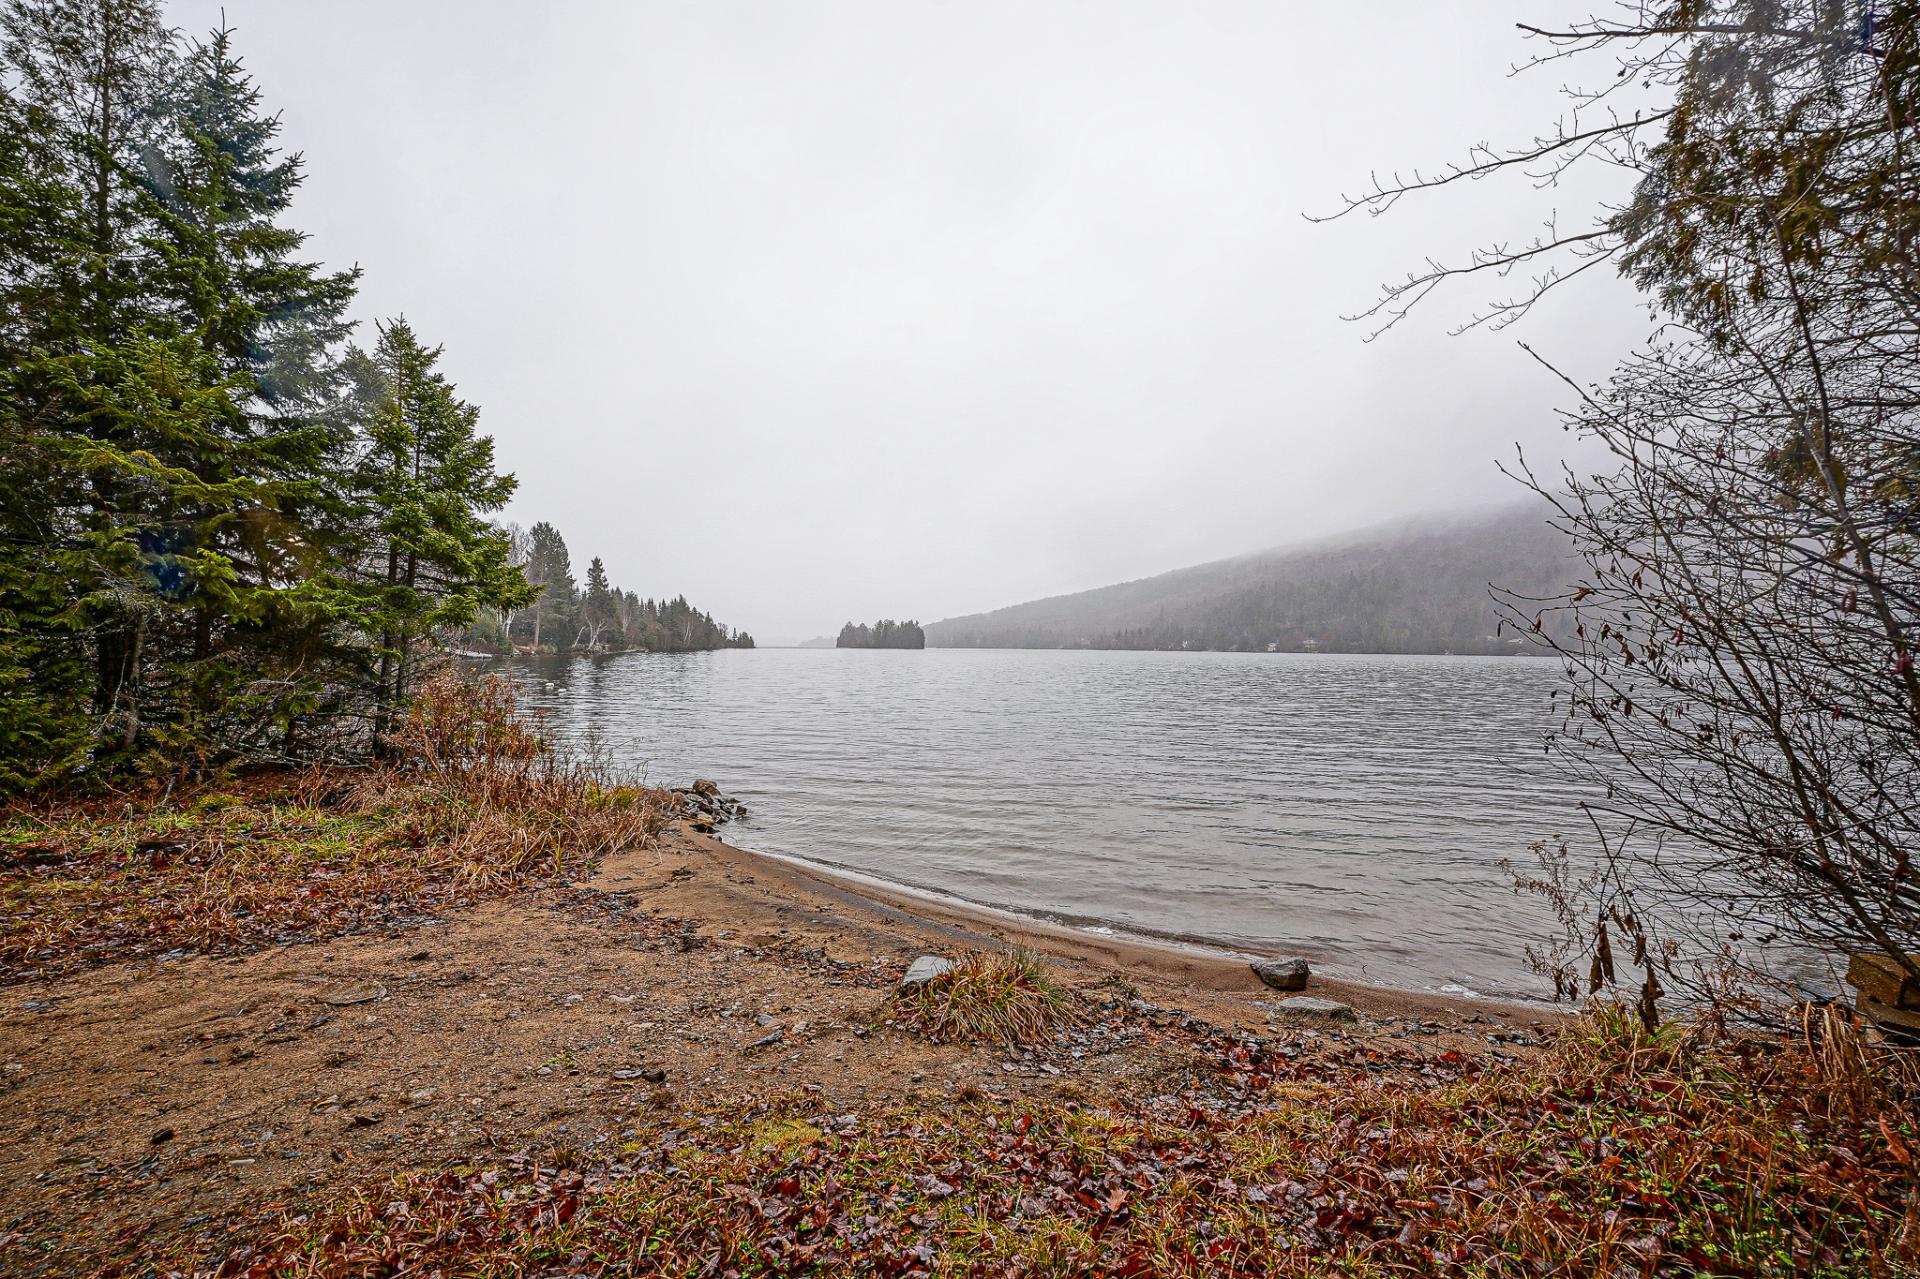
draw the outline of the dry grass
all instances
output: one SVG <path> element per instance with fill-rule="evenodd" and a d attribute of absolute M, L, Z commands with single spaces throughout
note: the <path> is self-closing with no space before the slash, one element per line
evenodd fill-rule
<path fill-rule="evenodd" d="M 1037 1044 L 1077 1018 L 1070 997 L 1054 982 L 1039 959 L 1029 951 L 1019 949 L 999 955 L 976 953 L 964 957 L 947 973 L 896 997 L 898 1021 L 936 1040 L 971 1040 L 1010 1044 Z"/>
<path fill-rule="evenodd" d="M 19 980 L 91 963 L 172 952 L 245 950 L 433 911 L 569 876 L 618 848 L 645 847 L 677 810 L 672 795 L 617 782 L 550 749 L 516 707 L 505 681 L 470 683 L 448 679 L 425 687 L 400 738 L 399 758 L 370 770 L 316 769 L 246 778 L 228 790 L 49 806 L 17 806 L 0 815 L 0 850 L 39 850 L 0 873 L 0 980 Z"/>
<path fill-rule="evenodd" d="M 396 739 L 397 757 L 390 766 L 365 775 L 339 801 L 346 811 L 383 814 L 401 841 L 413 848 L 442 848 L 459 861 L 465 885 L 484 892 L 535 872 L 560 873 L 568 863 L 594 859 L 622 848 L 645 847 L 676 809 L 671 796 L 620 779 L 551 748 L 534 720 L 520 711 L 511 682 L 494 675 L 475 682 L 446 673 L 424 683 L 416 693 L 409 717 Z"/>

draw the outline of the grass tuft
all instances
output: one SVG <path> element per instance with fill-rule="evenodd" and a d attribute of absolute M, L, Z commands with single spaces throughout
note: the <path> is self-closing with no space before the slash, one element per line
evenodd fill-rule
<path fill-rule="evenodd" d="M 976 953 L 963 958 L 946 974 L 897 996 L 899 1021 L 936 1040 L 976 1040 L 1007 1044 L 1031 1044 L 1043 1041 L 1061 1027 L 1078 1020 L 1069 995 L 1054 982 L 1039 959 L 1024 948 L 1000 955 Z"/>

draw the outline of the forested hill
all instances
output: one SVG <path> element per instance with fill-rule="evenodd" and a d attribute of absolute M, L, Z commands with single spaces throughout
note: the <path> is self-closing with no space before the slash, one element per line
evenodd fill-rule
<path fill-rule="evenodd" d="M 1567 581 L 1573 569 L 1565 539 L 1546 524 L 1542 505 L 1529 504 L 1464 515 L 1416 517 L 1333 539 L 1214 562 L 1129 582 L 932 623 L 925 628 L 930 647 L 1173 649 L 1381 652 L 1509 653 L 1525 649 L 1510 629 L 1496 638 L 1497 611 L 1488 593 L 1489 582 L 1524 593 L 1543 594 Z"/>

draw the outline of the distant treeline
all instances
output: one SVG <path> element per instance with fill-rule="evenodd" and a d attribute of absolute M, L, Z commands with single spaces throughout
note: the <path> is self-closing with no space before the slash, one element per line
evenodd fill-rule
<path fill-rule="evenodd" d="M 1566 584 L 1573 566 L 1567 541 L 1547 525 L 1540 510 L 1512 508 L 1472 517 L 1418 520 L 1308 547 L 1266 552 L 1189 568 L 1150 578 L 928 625 L 929 641 L 936 647 L 1049 648 L 1494 654 L 1522 651 L 1517 634 L 1501 629 L 1488 584 L 1542 596 Z"/>
<path fill-rule="evenodd" d="M 871 626 L 849 622 L 842 629 L 836 641 L 837 648 L 878 649 L 925 649 L 927 636 L 917 621 L 896 622 L 890 619 L 882 619 Z"/>
<path fill-rule="evenodd" d="M 468 630 L 463 641 L 468 647 L 493 652 L 611 652 L 637 650 L 657 652 L 702 651 L 728 647 L 753 648 L 755 640 L 744 631 L 733 631 L 690 604 L 684 596 L 658 601 L 613 587 L 598 556 L 590 561 L 583 590 L 575 581 L 567 545 L 555 525 L 542 521 L 525 530 L 512 523 L 503 527 L 511 562 L 539 594 L 525 607 L 485 614 Z"/>

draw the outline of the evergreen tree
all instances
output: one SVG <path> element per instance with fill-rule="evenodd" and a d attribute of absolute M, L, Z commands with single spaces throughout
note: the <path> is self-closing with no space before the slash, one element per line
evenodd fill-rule
<path fill-rule="evenodd" d="M 588 635 L 588 648 L 593 649 L 599 648 L 602 631 L 613 629 L 617 622 L 617 604 L 601 560 L 597 555 L 591 560 L 586 581 L 587 588 L 581 609 L 582 624 Z"/>
<path fill-rule="evenodd" d="M 363 626 L 378 639 L 378 669 L 374 691 L 376 738 L 389 729 L 393 713 L 407 698 L 419 645 L 439 629 L 469 625 L 482 608 L 504 608 L 532 599 L 534 587 L 508 563 L 508 539 L 482 516 L 506 503 L 516 483 L 494 471 L 492 439 L 477 433 L 478 408 L 459 399 L 452 384 L 436 370 L 442 349 L 424 347 L 404 318 L 382 325 L 373 360 L 380 376 L 382 395 L 368 428 L 368 450 L 358 471 L 357 493 L 367 515 L 367 538 L 361 558 L 366 589 Z"/>
<path fill-rule="evenodd" d="M 575 588 L 567 545 L 557 529 L 547 521 L 540 521 L 529 530 L 528 559 L 524 570 L 525 578 L 539 593 L 529 608 L 529 642 L 536 650 L 546 641 L 565 648 L 575 614 Z"/>
<path fill-rule="evenodd" d="M 350 333 L 343 314 L 354 297 L 359 271 L 329 272 L 295 257 L 307 236 L 278 224 L 304 180 L 302 157 L 280 153 L 274 145 L 281 122 L 262 110 L 260 93 L 234 54 L 231 31 L 222 26 L 190 50 L 165 104 L 171 129 L 145 151 L 145 179 L 162 214 L 150 243 L 167 301 L 177 309 L 182 327 L 195 332 L 228 372 L 243 374 L 252 385 L 246 421 L 256 434 L 284 436 L 305 423 L 306 411 L 326 399 L 337 379 L 337 364 L 327 353 Z"/>
<path fill-rule="evenodd" d="M 144 623 L 177 570 L 163 554 L 168 532 L 146 517 L 179 477 L 163 463 L 185 451 L 167 445 L 206 438 L 211 374 L 170 331 L 144 326 L 146 299 L 139 235 L 152 206 L 134 175 L 169 62 L 169 39 L 153 0 L 16 0 L 0 13 L 0 50 L 21 124 L 34 134 L 43 176 L 67 189 L 40 209 L 60 215 L 37 243 L 17 246 L 53 250 L 52 258 L 16 271 L 37 276 L 36 312 L 24 313 L 25 340 L 9 369 L 10 418 L 31 425 L 36 460 L 47 468 L 50 487 L 28 499 L 41 509 L 31 521 L 67 564 L 65 590 L 76 606 L 53 614 L 87 626 L 95 659 L 93 706 L 121 746 L 131 746 L 140 726 L 139 685 Z"/>
<path fill-rule="evenodd" d="M 330 545 L 308 513 L 323 511 L 340 486 L 331 467 L 343 454 L 340 432 L 286 410 L 318 387 L 310 371 L 345 330 L 339 315 L 353 294 L 353 275 L 326 276 L 288 259 L 303 237 L 274 225 L 298 183 L 298 160 L 276 160 L 270 143 L 277 128 L 231 56 L 225 31 L 180 63 L 154 5 L 139 0 L 16 0 L 0 16 L 5 61 L 28 126 L 61 161 L 73 209 L 47 284 L 39 332 L 25 345 L 8 386 L 14 417 L 39 423 L 49 476 L 39 528 L 69 554 L 68 588 L 77 596 L 96 664 L 92 690 L 103 745 L 117 752 L 181 746 L 207 735 L 217 714 L 223 736 L 255 740 L 284 716 L 299 684 L 260 676 L 306 664 L 278 630 L 296 624 L 311 634 L 330 620 L 304 596 Z M 298 328 L 297 360 L 274 356 L 276 328 Z"/>
<path fill-rule="evenodd" d="M 89 570 L 66 525 L 81 488 L 64 460 L 64 437 L 48 424 L 45 364 L 39 349 L 50 340 L 50 319 L 62 314 L 61 302 L 74 296 L 67 282 L 81 234 L 81 204 L 65 153 L 49 144 L 43 118 L 0 88 L 0 469 L 7 477 L 0 492 L 0 794 L 65 775 L 84 761 L 92 737 L 88 709 L 94 679 L 83 641 L 79 588 Z"/>
<path fill-rule="evenodd" d="M 184 505 L 179 517 L 198 565 L 181 593 L 191 612 L 189 632 L 172 637 L 179 732 L 198 736 L 208 716 L 222 716 L 224 736 L 253 736 L 282 722 L 293 707 L 311 702 L 337 616 L 322 585 L 331 558 L 350 549 L 342 475 L 351 462 L 351 433 L 328 411 L 343 377 L 333 351 L 349 332 L 343 313 L 354 295 L 357 272 L 328 273 L 295 257 L 306 236 L 279 224 L 302 180 L 300 157 L 277 152 L 278 119 L 263 112 L 258 92 L 231 51 L 231 32 L 223 28 L 190 49 L 160 106 L 168 127 L 143 149 L 143 179 L 156 214 L 141 243 L 151 265 L 153 298 L 165 319 L 195 342 L 233 392 L 214 447 L 202 447 L 192 462 L 198 477 L 227 483 L 225 498 Z"/>
<path fill-rule="evenodd" d="M 283 223 L 302 179 L 300 158 L 276 150 L 278 130 L 222 28 L 182 51 L 151 0 L 0 0 L 0 467 L 0 540 L 0 792 L 135 761 L 194 768 L 237 754 L 293 753 L 372 720 L 378 734 L 406 698 L 422 648 L 485 615 L 505 644 L 518 623 L 537 644 L 578 645 L 582 615 L 563 538 L 547 523 L 518 539 L 484 519 L 512 494 L 476 419 L 404 320 L 383 327 L 371 354 L 345 344 L 358 272 L 329 272 L 299 257 L 305 237 Z M 712 647 L 738 639 L 680 599 L 659 606 L 615 591 L 597 559 L 588 576 L 585 638 L 590 646 Z"/>

